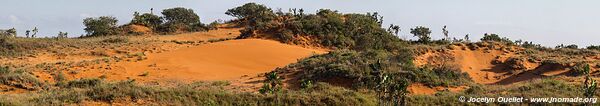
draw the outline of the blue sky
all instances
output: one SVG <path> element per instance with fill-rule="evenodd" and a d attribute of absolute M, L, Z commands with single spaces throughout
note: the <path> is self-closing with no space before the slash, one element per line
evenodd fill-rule
<path fill-rule="evenodd" d="M 385 24 L 391 23 L 401 25 L 401 38 L 414 38 L 408 33 L 410 28 L 417 26 L 425 26 L 431 28 L 433 38 L 438 39 L 442 37 L 441 30 L 442 26 L 447 25 L 452 37 L 462 38 L 465 34 L 470 34 L 471 39 L 479 39 L 485 33 L 494 33 L 513 39 L 521 39 L 538 43 L 547 46 L 554 46 L 560 44 L 577 44 L 581 46 L 600 45 L 600 14 L 598 13 L 600 1 L 588 0 L 494 0 L 383 0 L 376 1 L 372 0 L 321 0 L 317 2 L 309 0 L 197 0 L 3 0 L 0 6 L 0 29 L 5 29 L 15 27 L 20 35 L 24 35 L 24 31 L 35 27 L 39 27 L 39 36 L 54 36 L 60 31 L 69 32 L 70 36 L 77 36 L 84 34 L 82 20 L 87 17 L 106 16 L 114 16 L 118 18 L 121 25 L 130 21 L 134 11 L 149 12 L 149 8 L 154 8 L 156 13 L 165 8 L 180 7 L 192 8 L 200 17 L 202 22 L 209 22 L 219 19 L 228 20 L 233 18 L 224 14 L 227 9 L 249 2 L 264 4 L 272 8 L 281 8 L 285 10 L 289 8 L 302 8 L 311 13 L 321 8 L 335 9 L 345 13 L 355 12 L 360 13 L 372 12 L 376 11 L 383 15 Z"/>

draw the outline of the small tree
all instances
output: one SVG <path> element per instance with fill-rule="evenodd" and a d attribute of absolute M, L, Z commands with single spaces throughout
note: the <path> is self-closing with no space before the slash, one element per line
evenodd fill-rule
<path fill-rule="evenodd" d="M 108 16 L 100 16 L 102 17 L 92 18 L 85 18 L 83 23 L 87 27 L 83 29 L 87 32 L 87 36 L 104 36 L 114 34 L 116 33 L 117 23 L 118 20 L 114 17 Z"/>
<path fill-rule="evenodd" d="M 557 49 L 563 48 L 574 49 L 578 49 L 578 46 L 574 44 L 568 45 L 561 44 L 555 47 Z"/>
<path fill-rule="evenodd" d="M 591 45 L 585 48 L 592 50 L 596 50 L 600 51 L 600 45 L 594 46 L 596 45 Z"/>
<path fill-rule="evenodd" d="M 188 9 L 180 7 L 175 7 L 177 8 L 172 8 L 163 10 L 162 14 L 164 15 L 163 18 L 165 21 L 165 23 L 158 27 L 157 30 L 163 32 L 168 32 L 187 31 L 203 31 L 207 29 L 205 25 L 200 22 L 199 17 L 192 9 Z"/>
<path fill-rule="evenodd" d="M 444 25 L 442 29 L 442 31 L 444 35 L 444 40 L 449 41 L 450 39 L 449 38 L 449 34 L 448 36 L 449 32 L 447 29 L 447 26 Z"/>
<path fill-rule="evenodd" d="M 134 12 L 134 16 L 131 22 L 129 23 L 133 24 L 142 25 L 149 27 L 154 28 L 161 24 L 162 24 L 163 21 L 162 21 L 161 17 L 158 16 L 153 14 L 147 13 L 145 13 L 141 15 L 140 16 L 139 12 Z"/>
<path fill-rule="evenodd" d="M 276 18 L 276 16 L 272 9 L 260 4 L 252 3 L 248 3 L 241 6 L 230 9 L 227 10 L 225 14 L 238 18 L 242 24 L 243 24 L 251 26 L 257 26 L 259 30 L 260 29 L 267 26 L 264 24 Z"/>
<path fill-rule="evenodd" d="M 392 24 L 391 23 L 387 30 L 389 33 L 393 33 L 394 35 L 398 36 L 398 34 L 400 31 L 400 26 Z"/>
<path fill-rule="evenodd" d="M 26 30 L 25 34 L 27 39 L 28 38 L 31 36 L 29 36 L 31 31 L 30 30 Z"/>
<path fill-rule="evenodd" d="M 265 80 L 263 87 L 258 91 L 263 94 L 271 93 L 275 93 L 281 90 L 282 88 L 282 78 L 278 76 L 276 72 L 275 71 L 265 74 L 266 79 Z"/>
<path fill-rule="evenodd" d="M 586 64 L 584 68 L 584 71 L 586 75 L 584 83 L 584 89 L 583 87 L 584 93 L 583 95 L 588 98 L 592 98 L 594 97 L 597 86 L 597 84 L 596 80 L 593 80 L 590 76 L 590 68 L 589 64 Z M 587 104 L 590 105 L 592 104 Z"/>
<path fill-rule="evenodd" d="M 58 36 L 57 34 L 57 38 L 60 38 L 58 39 L 63 38 L 67 38 L 68 34 L 69 33 L 65 32 L 59 31 Z"/>
<path fill-rule="evenodd" d="M 470 39 L 469 34 L 466 34 L 464 37 L 464 41 L 466 42 L 470 42 Z"/>
<path fill-rule="evenodd" d="M 230 9 L 227 10 L 225 14 L 235 17 L 239 19 L 257 18 L 264 14 L 267 14 L 272 13 L 272 10 L 269 8 L 263 5 L 254 3 L 247 3 L 241 6 Z"/>
<path fill-rule="evenodd" d="M 378 62 L 370 65 L 370 66 L 373 71 L 371 74 L 374 76 L 374 81 L 376 82 L 375 89 L 376 93 L 377 91 L 378 100 L 379 104 L 384 106 L 388 105 L 401 106 L 405 105 L 406 101 L 405 99 L 407 93 L 408 93 L 407 89 L 409 85 L 409 83 L 406 79 L 398 80 L 393 74 L 387 73 L 384 72 L 384 69 L 380 60 L 376 61 Z"/>
<path fill-rule="evenodd" d="M 483 35 L 485 36 L 480 39 L 482 41 L 492 41 L 501 42 L 510 43 L 514 43 L 511 40 L 505 37 L 502 37 L 502 39 L 499 35 L 495 34 L 490 34 L 486 33 Z"/>
<path fill-rule="evenodd" d="M 165 19 L 167 23 L 172 24 L 178 24 L 191 25 L 195 24 L 200 23 L 200 21 L 199 17 L 192 9 L 188 9 L 181 7 L 177 7 L 175 8 L 166 9 L 161 13 L 165 16 L 163 18 Z"/>
<path fill-rule="evenodd" d="M 415 27 L 417 28 L 412 28 L 410 33 L 414 35 L 414 36 L 419 38 L 418 42 L 426 43 L 430 42 L 430 36 L 431 30 L 428 28 L 420 26 Z"/>
<path fill-rule="evenodd" d="M 35 38 L 35 36 L 38 32 L 37 26 L 36 28 L 35 26 L 33 30 L 32 28 L 32 33 L 34 34 L 31 34 L 31 38 Z"/>

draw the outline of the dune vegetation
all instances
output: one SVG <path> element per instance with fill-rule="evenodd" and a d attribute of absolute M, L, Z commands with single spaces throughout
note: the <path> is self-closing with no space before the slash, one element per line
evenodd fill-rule
<path fill-rule="evenodd" d="M 460 102 L 457 97 L 595 97 L 600 96 L 596 91 L 600 65 L 600 47 L 594 45 L 583 48 L 576 45 L 559 45 L 555 47 L 547 47 L 527 41 L 508 39 L 497 34 L 485 33 L 482 38 L 449 38 L 445 25 L 443 39 L 431 39 L 431 30 L 425 26 L 416 26 L 409 31 L 417 40 L 402 39 L 398 37 L 399 25 L 383 25 L 383 17 L 376 12 L 368 13 L 343 13 L 329 9 L 320 9 L 312 14 L 303 9 L 275 10 L 260 4 L 249 3 L 224 11 L 235 19 L 227 21 L 217 21 L 206 24 L 200 21 L 200 16 L 190 9 L 179 7 L 162 10 L 161 15 L 135 12 L 134 17 L 128 24 L 118 26 L 116 17 L 106 16 L 86 18 L 83 22 L 87 34 L 70 39 L 67 32 L 60 32 L 56 37 L 37 38 L 28 35 L 24 37 L 0 36 L 0 105 L 106 105 L 253 105 L 430 105 L 544 105 L 544 103 L 478 103 Z M 583 105 L 583 103 L 556 103 L 560 105 Z"/>

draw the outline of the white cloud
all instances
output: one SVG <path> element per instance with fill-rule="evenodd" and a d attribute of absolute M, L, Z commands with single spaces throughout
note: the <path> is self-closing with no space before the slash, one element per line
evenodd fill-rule
<path fill-rule="evenodd" d="M 9 15 L 9 18 L 11 23 L 16 24 L 21 23 L 21 21 L 17 16 L 13 15 Z"/>

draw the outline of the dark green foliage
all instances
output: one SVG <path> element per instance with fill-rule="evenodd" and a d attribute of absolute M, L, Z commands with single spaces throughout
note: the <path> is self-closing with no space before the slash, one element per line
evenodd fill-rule
<path fill-rule="evenodd" d="M 315 14 L 305 14 L 302 12 L 284 13 L 280 11 L 275 15 L 272 10 L 262 5 L 251 3 L 248 4 L 228 10 L 227 14 L 237 17 L 242 23 L 248 23 L 246 29 L 241 30 L 242 35 L 238 38 L 246 38 L 254 36 L 258 33 L 266 33 L 273 34 L 266 38 L 273 38 L 285 43 L 294 43 L 309 44 L 317 46 L 322 46 L 331 48 L 363 50 L 370 49 L 378 49 L 395 50 L 402 46 L 402 41 L 384 28 L 381 28 L 381 20 L 377 14 L 377 18 L 370 14 L 342 14 L 332 10 L 326 9 L 321 9 Z M 295 11 L 297 9 L 291 9 Z"/>
<path fill-rule="evenodd" d="M 539 44 L 535 44 L 532 42 L 524 41 L 526 42 L 524 42 L 521 44 L 519 45 L 525 48 L 532 48 L 540 50 L 547 49 Z"/>
<path fill-rule="evenodd" d="M 412 79 L 416 82 L 418 82 L 423 83 L 430 86 L 457 86 L 465 84 L 471 81 L 470 77 L 465 73 L 461 72 L 458 68 L 452 66 L 448 66 L 444 65 L 444 66 L 433 67 L 433 68 L 429 67 L 419 68 L 418 70 L 414 71 L 413 70 L 414 76 L 416 78 Z"/>
<path fill-rule="evenodd" d="M 161 18 L 165 20 L 165 23 L 164 23 L 156 28 L 157 32 L 167 33 L 171 33 L 182 32 L 180 31 L 186 32 L 191 31 L 189 32 L 202 31 L 206 31 L 211 29 L 206 25 L 200 22 L 199 16 L 191 9 L 187 9 L 182 7 L 175 7 L 177 8 L 172 8 L 163 10 L 162 14 L 165 15 Z"/>
<path fill-rule="evenodd" d="M 88 18 L 84 19 L 84 26 L 87 28 L 83 29 L 87 32 L 87 36 L 103 36 L 112 35 L 117 33 L 117 21 L 118 21 L 115 17 L 107 16 L 100 16 L 102 17 L 92 18 Z"/>
<path fill-rule="evenodd" d="M 313 83 L 313 81 L 309 80 L 302 80 L 300 86 L 300 88 L 305 88 L 303 89 L 307 88 L 310 88 L 314 86 Z"/>
<path fill-rule="evenodd" d="M 57 38 L 60 38 L 58 39 L 63 38 L 68 38 L 68 33 L 66 32 L 59 31 L 58 36 L 57 34 Z"/>
<path fill-rule="evenodd" d="M 265 79 L 263 87 L 260 89 L 259 90 L 260 93 L 265 94 L 269 93 L 270 94 L 277 93 L 282 90 L 282 84 L 283 86 L 282 79 L 280 76 L 278 76 L 276 72 L 270 72 L 265 74 L 266 79 Z"/>
<path fill-rule="evenodd" d="M 188 9 L 181 7 L 175 7 L 177 8 L 172 8 L 163 10 L 162 13 L 167 24 L 178 24 L 189 25 L 193 25 L 199 23 L 200 23 L 200 21 L 199 17 L 192 9 Z"/>
<path fill-rule="evenodd" d="M 33 27 L 35 28 L 31 30 L 33 34 L 31 34 L 31 38 L 35 38 L 35 34 L 36 36 L 38 32 L 39 31 L 37 27 Z"/>
<path fill-rule="evenodd" d="M 391 74 L 385 73 L 380 60 L 375 63 L 369 65 L 373 71 L 370 75 L 376 76 L 372 78 L 374 79 L 372 80 L 376 82 L 375 88 L 375 92 L 376 92 L 379 99 L 379 104 L 382 105 L 405 105 L 405 97 L 408 92 L 407 87 L 408 89 L 409 83 L 406 79 L 398 80 Z"/>
<path fill-rule="evenodd" d="M 6 31 L 5 35 L 6 34 L 5 36 L 4 33 L 0 33 L 0 35 L 3 35 L 1 36 L 0 37 L 16 37 L 17 33 L 17 30 L 14 28 L 12 28 L 7 30 Z"/>
<path fill-rule="evenodd" d="M 389 33 L 392 33 L 396 35 L 397 37 L 400 31 L 401 31 L 400 26 L 392 24 L 391 23 L 387 30 Z"/>
<path fill-rule="evenodd" d="M 426 43 L 430 42 L 431 38 L 430 36 L 431 32 L 432 31 L 428 28 L 422 26 L 418 26 L 414 28 L 411 28 L 411 29 L 410 33 L 414 35 L 414 36 L 419 38 L 418 42 Z"/>
<path fill-rule="evenodd" d="M 514 43 L 511 40 L 505 37 L 501 38 L 499 35 L 495 34 L 491 34 L 485 33 L 483 38 L 479 39 L 482 41 L 490 41 L 501 42 L 510 43 Z"/>
<path fill-rule="evenodd" d="M 395 82 L 405 80 L 409 82 L 416 82 L 425 84 L 431 86 L 456 86 L 463 85 L 471 81 L 467 74 L 461 72 L 456 68 L 449 66 L 444 66 L 428 68 L 414 68 L 412 64 L 412 59 L 409 54 L 404 52 L 397 54 L 392 53 L 381 50 L 360 52 L 343 50 L 344 51 L 333 51 L 327 54 L 315 56 L 300 61 L 287 67 L 275 70 L 278 72 L 286 72 L 290 70 L 302 70 L 301 78 L 305 80 L 322 81 L 326 79 L 335 78 L 346 79 L 353 82 L 353 87 L 360 88 L 371 88 L 379 82 L 375 80 L 378 74 L 373 74 L 375 68 L 371 68 L 373 63 L 378 63 L 377 60 L 380 60 L 377 70 L 379 69 Z"/>
<path fill-rule="evenodd" d="M 600 45 L 594 46 L 596 45 L 591 45 L 585 48 L 592 50 L 596 50 L 600 51 Z"/>
<path fill-rule="evenodd" d="M 578 49 L 578 46 L 574 44 L 568 45 L 566 45 L 562 44 L 557 46 L 554 48 L 559 49 L 563 48 L 572 49 Z"/>
<path fill-rule="evenodd" d="M 254 3 L 246 3 L 244 5 L 230 9 L 228 9 L 225 13 L 225 14 L 241 19 L 241 24 L 246 25 L 248 25 L 260 27 L 265 27 L 263 23 L 265 23 L 272 20 L 276 17 L 272 10 L 272 9 L 269 8 L 263 5 Z"/>
<path fill-rule="evenodd" d="M 141 15 L 137 12 L 136 13 L 135 11 L 134 16 L 130 23 L 133 24 L 141 25 L 146 26 L 151 28 L 155 28 L 159 26 L 159 25 L 163 23 L 162 18 L 158 16 L 153 14 L 147 13 L 145 13 Z"/>
<path fill-rule="evenodd" d="M 448 34 L 449 34 L 449 30 L 448 32 L 447 27 L 445 24 L 442 29 L 442 34 L 443 32 L 444 36 L 443 40 L 448 41 L 450 41 L 450 38 Z"/>

